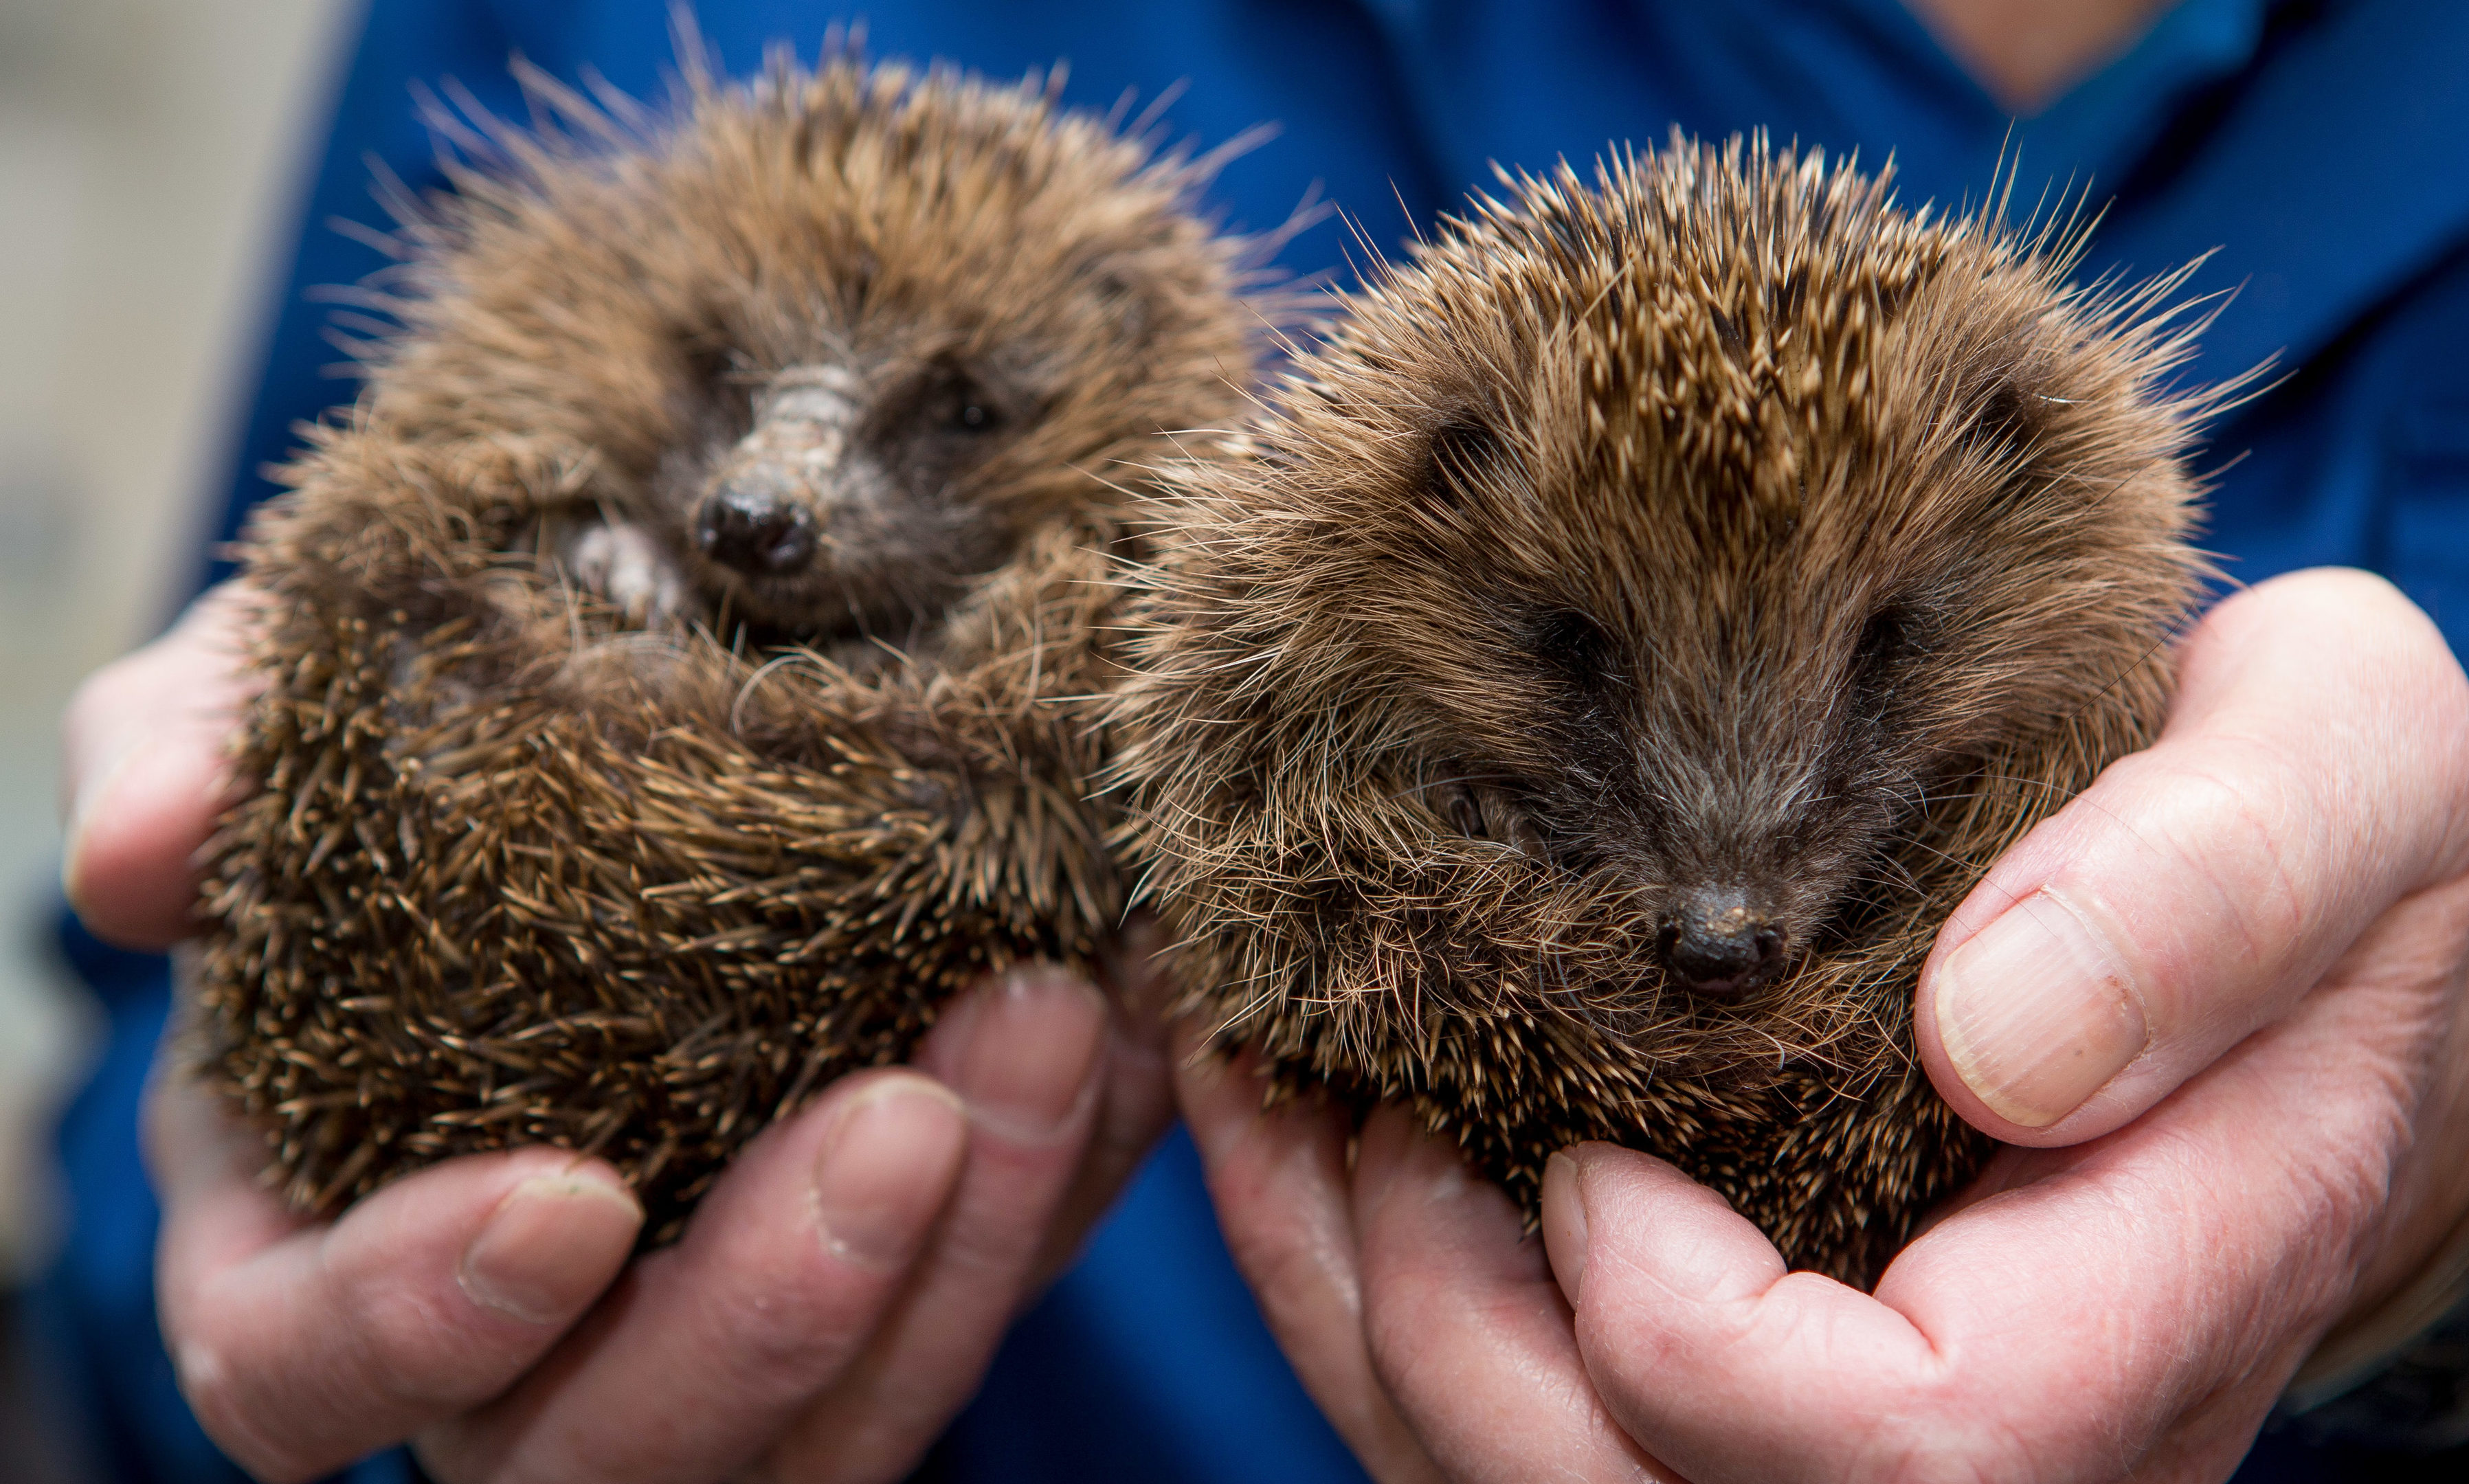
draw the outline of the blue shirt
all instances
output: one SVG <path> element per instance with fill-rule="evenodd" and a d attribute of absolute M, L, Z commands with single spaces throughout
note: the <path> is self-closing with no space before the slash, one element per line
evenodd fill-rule
<path fill-rule="evenodd" d="M 2194 290 L 2234 289 L 2188 376 L 2217 381 L 2275 356 L 2280 380 L 2217 423 L 2202 462 L 2216 487 L 2209 541 L 2237 582 L 2329 561 L 2382 570 L 2435 616 L 2459 652 L 2469 629 L 2469 24 L 2455 0 L 2182 0 L 2126 54 L 2028 121 L 2013 122 L 1894 0 L 1192 0 L 1173 5 L 1117 0 L 909 0 L 867 20 L 872 55 L 943 57 L 998 77 L 1069 60 L 1068 100 L 1096 108 L 1188 83 L 1169 113 L 1175 131 L 1212 145 L 1266 121 L 1281 132 L 1227 168 L 1210 196 L 1232 225 L 1271 230 L 1316 192 L 1347 209 L 1373 241 L 1393 245 L 1493 179 L 1491 168 L 1586 160 L 1611 144 L 1753 130 L 1896 167 L 1905 201 L 1978 199 L 2010 157 L 2020 209 L 2072 187 L 2110 204 L 2084 272 L 2146 275 L 2209 253 Z M 1352 1480 L 1361 1475 L 1283 1366 L 1216 1238 L 1188 1143 L 1176 1136 L 1150 1164 L 1074 1268 L 1014 1330 L 976 1404 L 955 1425 L 924 1471 L 936 1479 Z M 504 64 L 516 53 L 569 80 L 593 69 L 632 94 L 656 95 L 674 56 L 663 9 L 631 0 L 375 0 L 331 104 L 332 122 L 233 456 L 225 536 L 268 487 L 257 471 L 288 451 L 292 423 L 348 397 L 310 288 L 358 280 L 381 260 L 328 221 L 383 222 L 367 191 L 372 157 L 418 188 L 438 180 L 410 89 L 452 78 L 503 116 L 527 116 Z M 234 1479 L 182 1408 L 154 1332 L 150 1281 L 154 1212 L 135 1159 L 135 1098 L 166 1002 L 159 962 L 105 949 L 68 924 L 62 942 L 111 1012 L 104 1064 L 64 1122 L 61 1140 L 76 1201 L 71 1245 L 41 1297 L 49 1333 L 116 1478 L 129 1481 Z M 750 69 L 768 39 L 793 38 L 809 60 L 835 12 L 801 0 L 707 0 L 700 22 L 728 70 Z M 2361 1478 L 2363 1464 L 2267 1435 L 2240 1479 Z M 1281 256 L 1295 274 L 1344 273 L 1348 235 L 1333 223 L 1299 234 Z M 367 1478 L 403 1477 L 400 1454 L 362 1467 Z"/>

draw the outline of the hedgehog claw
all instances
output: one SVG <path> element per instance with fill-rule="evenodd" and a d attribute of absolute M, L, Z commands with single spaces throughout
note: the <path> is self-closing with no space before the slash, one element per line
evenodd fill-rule
<path fill-rule="evenodd" d="M 684 606 L 686 590 L 682 574 L 643 527 L 628 522 L 614 521 L 584 527 L 573 536 L 564 556 L 565 566 L 579 584 L 621 609 L 630 623 L 646 628 L 666 628 Z"/>

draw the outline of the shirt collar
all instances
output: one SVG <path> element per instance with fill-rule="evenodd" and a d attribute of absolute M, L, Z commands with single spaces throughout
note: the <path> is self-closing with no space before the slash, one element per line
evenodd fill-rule
<path fill-rule="evenodd" d="M 2271 7 L 2270 0 L 2181 0 L 2162 14 L 2127 51 L 2073 86 L 2036 114 L 2017 121 L 2013 148 L 2038 157 L 2038 169 L 2074 171 L 2113 188 L 2122 183 L 2186 102 L 2203 89 L 2235 76 L 2254 58 Z"/>

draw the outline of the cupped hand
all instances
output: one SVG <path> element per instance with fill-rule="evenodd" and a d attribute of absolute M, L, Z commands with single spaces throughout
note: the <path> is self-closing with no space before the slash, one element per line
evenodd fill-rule
<path fill-rule="evenodd" d="M 406 1438 L 438 1480 L 891 1480 L 907 1472 L 972 1393 L 1007 1324 L 1063 1263 L 1172 1114 L 1166 1062 L 1144 951 L 1120 963 L 1111 997 L 1052 969 L 1024 967 L 950 1008 L 910 1066 L 856 1075 L 754 1140 L 702 1203 L 680 1243 L 629 1264 L 642 1213 L 611 1168 L 544 1148 L 453 1159 L 395 1182 L 328 1222 L 295 1219 L 255 1181 L 264 1151 L 169 1059 L 158 1062 L 146 1113 L 147 1151 L 164 1210 L 156 1279 L 163 1330 L 185 1393 L 211 1436 L 242 1466 L 269 1480 L 306 1479 Z M 89 679 L 65 722 L 70 838 L 64 874 L 71 899 L 95 932 L 134 947 L 166 947 L 190 932 L 196 858 L 230 791 L 222 751 L 247 690 L 238 660 L 251 600 L 229 587 L 207 595 L 169 635 Z"/>
<path fill-rule="evenodd" d="M 2270 582 L 2219 605 L 2184 646 L 2181 698 L 2158 743 L 2115 766 L 2011 852 L 1951 918 L 1921 980 L 1921 1049 L 1935 1086 L 1971 1121 L 2013 1145 L 1895 1261 L 1872 1296 L 1785 1266 L 1758 1230 L 1666 1163 L 1602 1144 L 1566 1150 L 1547 1170 L 1542 1240 L 1523 1239 L 1515 1211 L 1396 1109 L 1376 1113 L 1352 1144 L 1342 1116 L 1304 1107 L 1265 1114 L 1242 1068 L 1188 1058 L 1179 1084 L 1233 1246 L 1303 1377 L 1378 1475 L 1395 1478 L 1978 1479 L 2220 1479 L 2232 1472 L 2275 1398 L 2328 1328 L 2365 1323 L 2436 1255 L 2469 1237 L 2469 683 L 2426 618 L 2377 579 L 2322 571 Z"/>

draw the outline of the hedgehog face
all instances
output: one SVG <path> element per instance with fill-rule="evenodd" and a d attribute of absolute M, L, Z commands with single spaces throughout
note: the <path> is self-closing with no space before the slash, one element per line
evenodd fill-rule
<path fill-rule="evenodd" d="M 2042 498 L 2008 487 L 2012 471 L 1995 449 L 1965 439 L 1936 462 L 1863 455 L 1829 471 L 1823 492 L 1784 510 L 1761 509 L 1719 465 L 1599 462 L 1552 447 L 1567 400 L 1484 387 L 1501 423 L 1461 413 L 1432 435 L 1423 468 L 1387 486 L 1388 499 L 1447 513 L 1387 558 L 1438 601 L 1366 611 L 1358 634 L 1419 741 L 1404 765 L 1435 819 L 1467 838 L 1499 843 L 1546 867 L 1626 886 L 1624 910 L 1649 912 L 1673 978 L 1699 994 L 1735 995 L 1774 978 L 1857 898 L 1865 878 L 1892 869 L 1890 847 L 1927 805 L 1986 765 L 2003 724 L 2064 703 L 2038 690 L 2079 660 L 2074 628 L 2010 620 L 1998 606 L 2011 583 L 2065 579 L 2064 553 L 2035 552 L 2032 530 L 2065 518 L 2071 490 Z M 1913 531 L 1894 512 L 1930 503 L 1953 508 L 1932 530 Z M 1490 677 L 1489 695 L 1462 683 L 1471 674 Z"/>
<path fill-rule="evenodd" d="M 1579 1139 L 1613 1139 L 1670 1160 L 1764 1226 L 1789 1263 L 1869 1283 L 1922 1212 L 1972 1176 L 1988 1149 L 1933 1094 L 1911 1048 L 1916 980 L 1944 918 L 2017 837 L 2158 728 L 2169 686 L 2167 647 L 2203 568 L 2183 543 L 2194 492 L 2181 462 L 2205 401 L 2164 385 L 2187 342 L 2160 308 L 2172 285 L 2086 294 L 2066 287 L 2066 240 L 1894 209 L 1881 183 L 1758 144 L 1673 148 L 1516 185 L 1346 298 L 1333 331 L 1273 393 L 1248 458 L 1187 468 L 1117 717 L 1148 884 L 1177 943 L 1187 1004 L 1226 1044 L 1250 1043 L 1280 1086 L 1401 1102 L 1534 1213 L 1547 1158 Z"/>
<path fill-rule="evenodd" d="M 1128 503 L 1123 466 L 1158 463 L 1197 415 L 1233 415 L 1250 377 L 1245 326 L 1225 309 L 1241 282 L 1241 244 L 1213 237 L 1188 207 L 1208 167 L 1111 133 L 1101 121 L 1062 111 L 1040 84 L 1011 90 L 836 57 L 809 77 L 782 64 L 742 95 L 701 87 L 689 114 L 630 153 L 550 146 L 529 178 L 469 177 L 428 237 L 404 313 L 411 334 L 378 377 L 371 411 L 404 436 L 472 448 L 477 465 L 511 450 L 565 474 L 486 492 L 540 518 L 533 538 L 565 576 L 642 628 L 706 626 L 725 640 L 852 642 L 839 652 L 931 647 L 953 613 L 1046 525 L 1111 540 Z"/>
<path fill-rule="evenodd" d="M 1017 374 L 948 354 L 918 362 L 832 360 L 791 367 L 753 384 L 723 386 L 704 422 L 705 432 L 664 458 L 653 491 L 694 580 L 712 611 L 800 636 L 865 636 L 897 645 L 931 625 L 975 577 L 1007 560 L 1016 542 L 1020 513 L 970 487 L 971 477 L 1040 410 L 1041 400 Z"/>
<path fill-rule="evenodd" d="M 1962 804 L 2019 744 L 2049 736 L 2146 659 L 2184 601 L 2182 409 L 2154 405 L 2152 345 L 2056 286 L 2051 267 L 1981 224 L 1929 225 L 1892 210 L 1880 185 L 1786 158 L 1755 178 L 1667 156 L 1654 175 L 1529 184 L 1517 210 L 1494 207 L 1364 296 L 1269 434 L 1258 515 L 1220 541 L 1257 592 L 1229 599 L 1293 615 L 1278 657 L 1299 704 L 1344 715 L 1368 765 L 1352 807 L 1401 857 L 1466 842 L 1582 888 L 1605 938 L 1643 920 L 1666 981 L 1719 999 L 1760 988 L 1908 879 L 1924 817 Z M 1480 937 L 1502 878 L 1477 872 L 1464 926 Z M 1268 762 L 1289 778 L 1320 754 Z"/>
<path fill-rule="evenodd" d="M 1989 294 L 1993 310 L 1952 374 L 1943 364 L 1937 295 L 1921 282 L 1857 368 L 1881 400 L 1910 398 L 1908 414 L 1853 400 L 1831 439 L 1807 435 L 1836 389 L 1789 344 L 1725 347 L 1708 380 L 1772 356 L 1766 388 L 1725 387 L 1708 405 L 1641 410 L 1640 377 L 1581 323 L 1546 326 L 1503 371 L 1437 389 L 1452 413 L 1422 438 L 1420 467 L 1368 472 L 1364 492 L 1397 509 L 1355 527 L 1375 541 L 1406 522 L 1421 528 L 1386 554 L 1432 602 L 1368 607 L 1360 641 L 1422 736 L 1417 785 L 1439 819 L 1471 838 L 1502 842 L 1551 866 L 1629 884 L 1628 909 L 1651 913 L 1666 970 L 1693 993 L 1733 996 L 1776 977 L 1893 864 L 1892 848 L 1927 804 L 1991 767 L 2001 740 L 2055 724 L 2144 656 L 2111 603 L 2104 555 L 2174 536 L 2174 514 L 2154 525 L 2112 519 L 2138 469 L 2116 467 L 2091 430 L 2135 410 L 2100 373 L 2053 354 L 2028 293 Z M 1640 315 L 1615 289 L 1598 313 Z"/>

